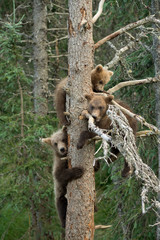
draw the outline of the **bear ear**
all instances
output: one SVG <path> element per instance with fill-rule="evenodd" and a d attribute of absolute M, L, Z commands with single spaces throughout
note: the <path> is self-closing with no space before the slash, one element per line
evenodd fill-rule
<path fill-rule="evenodd" d="M 93 98 L 94 94 L 95 93 L 90 93 L 92 94 L 87 94 L 86 93 L 85 98 L 89 101 Z"/>
<path fill-rule="evenodd" d="M 114 98 L 114 96 L 112 95 L 108 95 L 105 99 L 106 104 L 107 103 L 110 103 Z"/>
<path fill-rule="evenodd" d="M 96 72 L 98 72 L 99 73 L 103 71 L 103 66 L 100 64 L 96 66 Z"/>
<path fill-rule="evenodd" d="M 110 71 L 108 71 L 110 77 L 115 73 L 111 71 Z"/>
<path fill-rule="evenodd" d="M 42 138 L 41 140 L 42 142 L 52 146 L 51 142 L 51 138 L 50 137 L 48 138 Z"/>

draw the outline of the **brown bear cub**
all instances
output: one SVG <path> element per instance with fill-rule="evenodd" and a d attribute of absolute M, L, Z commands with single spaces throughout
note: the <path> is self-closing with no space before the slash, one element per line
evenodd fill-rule
<path fill-rule="evenodd" d="M 60 159 L 67 156 L 68 149 L 67 146 L 67 132 L 65 128 L 56 132 L 50 137 L 41 139 L 43 143 L 44 142 L 50 145 L 53 149 L 55 154 L 54 159 L 53 173 L 54 183 L 54 188 L 55 198 L 56 208 L 58 212 L 59 218 L 61 222 L 62 227 L 65 228 L 66 219 L 67 203 L 67 199 L 65 195 L 67 191 L 67 186 L 68 182 L 72 181 L 72 180 L 80 178 L 83 174 L 84 171 L 82 167 L 74 167 L 70 169 L 68 168 L 68 164 L 67 160 L 62 160 Z"/>
<path fill-rule="evenodd" d="M 56 89 L 54 95 L 55 108 L 57 113 L 57 116 L 59 120 L 61 126 L 64 125 L 66 125 L 66 127 L 69 123 L 64 113 L 66 110 L 66 94 L 65 87 L 67 82 L 67 78 L 66 78 L 62 80 L 61 80 L 59 84 L 56 87 Z M 101 65 L 97 65 L 95 69 L 92 70 L 91 75 L 92 88 L 94 92 L 102 92 L 104 89 L 105 84 L 107 84 L 110 80 L 110 79 L 113 74 L 113 72 L 106 69 Z"/>
<path fill-rule="evenodd" d="M 92 116 L 95 120 L 95 125 L 102 129 L 106 129 L 108 130 L 112 128 L 111 124 L 111 120 L 109 118 L 106 113 L 109 104 L 113 104 L 110 102 L 112 101 L 114 97 L 113 95 L 109 95 L 105 97 L 104 96 L 92 93 L 91 95 L 86 95 L 86 97 L 89 102 L 88 107 L 88 111 Z M 92 138 L 97 135 L 96 134 L 92 132 L 87 131 L 83 131 L 80 135 L 77 146 L 78 149 L 81 149 L 84 145 L 88 139 Z M 126 118 L 127 118 L 130 125 L 130 126 L 133 130 L 134 135 L 136 135 L 137 124 L 136 119 L 133 118 L 125 114 Z M 123 177 L 127 177 L 131 172 L 131 170 L 126 161 L 125 160 L 124 170 L 123 168 L 122 175 Z M 111 161 L 115 161 L 116 160 L 119 153 L 119 151 L 117 148 L 113 147 L 112 146 L 111 151 L 114 155 L 110 155 L 112 156 L 110 157 Z M 119 100 L 116 100 L 117 103 L 127 109 L 130 110 L 129 106 Z"/>

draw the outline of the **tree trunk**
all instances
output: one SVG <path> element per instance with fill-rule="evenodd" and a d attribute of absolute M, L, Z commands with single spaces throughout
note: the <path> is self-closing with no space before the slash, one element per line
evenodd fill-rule
<path fill-rule="evenodd" d="M 48 86 L 47 82 L 48 78 L 48 57 L 46 48 L 47 42 L 47 8 L 42 0 L 34 0 L 33 21 L 34 19 L 34 72 L 34 104 L 35 112 L 40 115 L 46 115 L 48 111 L 47 95 L 48 91 Z"/>
<path fill-rule="evenodd" d="M 154 36 L 153 41 L 153 57 L 155 68 L 155 76 L 156 76 L 160 75 L 160 40 L 158 36 Z M 155 83 L 156 104 L 156 116 L 157 126 L 160 131 L 160 83 L 158 82 L 159 83 Z M 152 0 L 152 8 L 153 14 L 156 14 L 156 18 L 159 19 L 160 17 L 159 10 L 160 12 L 160 4 L 159 0 Z M 158 143 L 158 176 L 160 180 L 160 143 Z M 160 225 L 158 225 L 157 228 L 157 240 L 160 240 Z M 160 203 L 160 192 L 158 195 L 158 200 Z M 160 216 L 160 209 L 158 209 L 158 215 Z M 157 222 L 160 222 L 160 217 L 157 220 Z M 160 142 L 160 137 L 158 137 L 158 138 Z"/>
<path fill-rule="evenodd" d="M 47 8 L 45 5 L 44 1 L 40 0 L 34 0 L 33 6 L 34 36 L 34 44 L 33 48 L 34 54 L 34 110 L 36 114 L 35 116 L 44 116 L 47 114 L 48 110 L 48 103 L 47 99 L 48 87 L 48 58 L 46 46 L 47 42 Z M 37 205 L 36 207 L 35 204 L 32 204 L 32 220 L 34 228 L 34 236 L 36 240 L 39 240 L 43 238 L 42 233 L 42 209 L 37 209 Z M 36 175 L 36 173 L 33 177 L 33 183 L 34 181 L 36 185 L 38 181 Z"/>
<path fill-rule="evenodd" d="M 76 146 L 79 138 L 80 132 L 87 129 L 87 120 L 79 120 L 82 110 L 86 108 L 87 102 L 84 95 L 91 91 L 91 71 L 93 63 L 93 50 L 92 27 L 92 0 L 83 0 L 77 1 L 73 0 L 69 0 L 69 20 L 68 24 L 69 36 L 69 55 L 68 59 L 69 63 L 69 74 L 68 83 L 69 93 L 67 97 L 67 109 L 70 114 L 71 125 L 68 128 L 69 157 L 72 167 L 81 166 L 85 169 L 84 175 L 79 179 L 68 184 L 67 192 L 68 204 L 67 212 L 66 233 L 65 239 L 67 240 L 72 239 L 81 240 L 83 239 L 88 240 L 94 238 L 94 208 L 95 188 L 94 173 L 93 169 L 94 147 L 93 143 L 86 146 L 81 150 L 77 150 Z M 83 18 L 87 20 L 87 25 L 80 27 Z"/>

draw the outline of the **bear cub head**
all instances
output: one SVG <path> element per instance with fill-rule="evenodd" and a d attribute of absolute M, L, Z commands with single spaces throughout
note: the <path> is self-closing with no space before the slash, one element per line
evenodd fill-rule
<path fill-rule="evenodd" d="M 62 128 L 64 129 L 61 129 L 51 135 L 51 137 L 47 138 L 42 138 L 41 141 L 50 145 L 54 150 L 57 155 L 61 157 L 65 157 L 66 156 L 68 151 L 67 140 L 67 133 L 66 128 Z"/>
<path fill-rule="evenodd" d="M 113 74 L 113 72 L 112 71 L 108 71 L 106 68 L 99 64 L 100 65 L 97 65 L 95 69 L 92 70 L 91 75 L 92 88 L 94 92 L 102 92 L 104 90 L 104 86 L 109 82 L 111 77 Z"/>
<path fill-rule="evenodd" d="M 106 117 L 106 112 L 108 108 L 108 105 L 112 103 L 111 102 L 114 98 L 114 96 L 113 95 L 109 95 L 106 97 L 104 97 L 104 96 L 92 93 L 93 94 L 87 95 L 85 96 L 89 103 L 88 104 L 88 111 L 91 115 L 94 118 L 95 122 L 99 122 L 105 115 Z"/>

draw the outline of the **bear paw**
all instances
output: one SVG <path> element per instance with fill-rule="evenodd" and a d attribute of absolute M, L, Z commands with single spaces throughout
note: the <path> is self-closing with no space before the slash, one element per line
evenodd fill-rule
<path fill-rule="evenodd" d="M 79 142 L 77 144 L 77 148 L 78 150 L 83 148 L 84 144 L 85 143 Z"/>
<path fill-rule="evenodd" d="M 74 172 L 74 177 L 75 179 L 79 178 L 83 175 L 84 171 L 84 168 L 82 167 L 73 167 L 72 169 Z"/>

